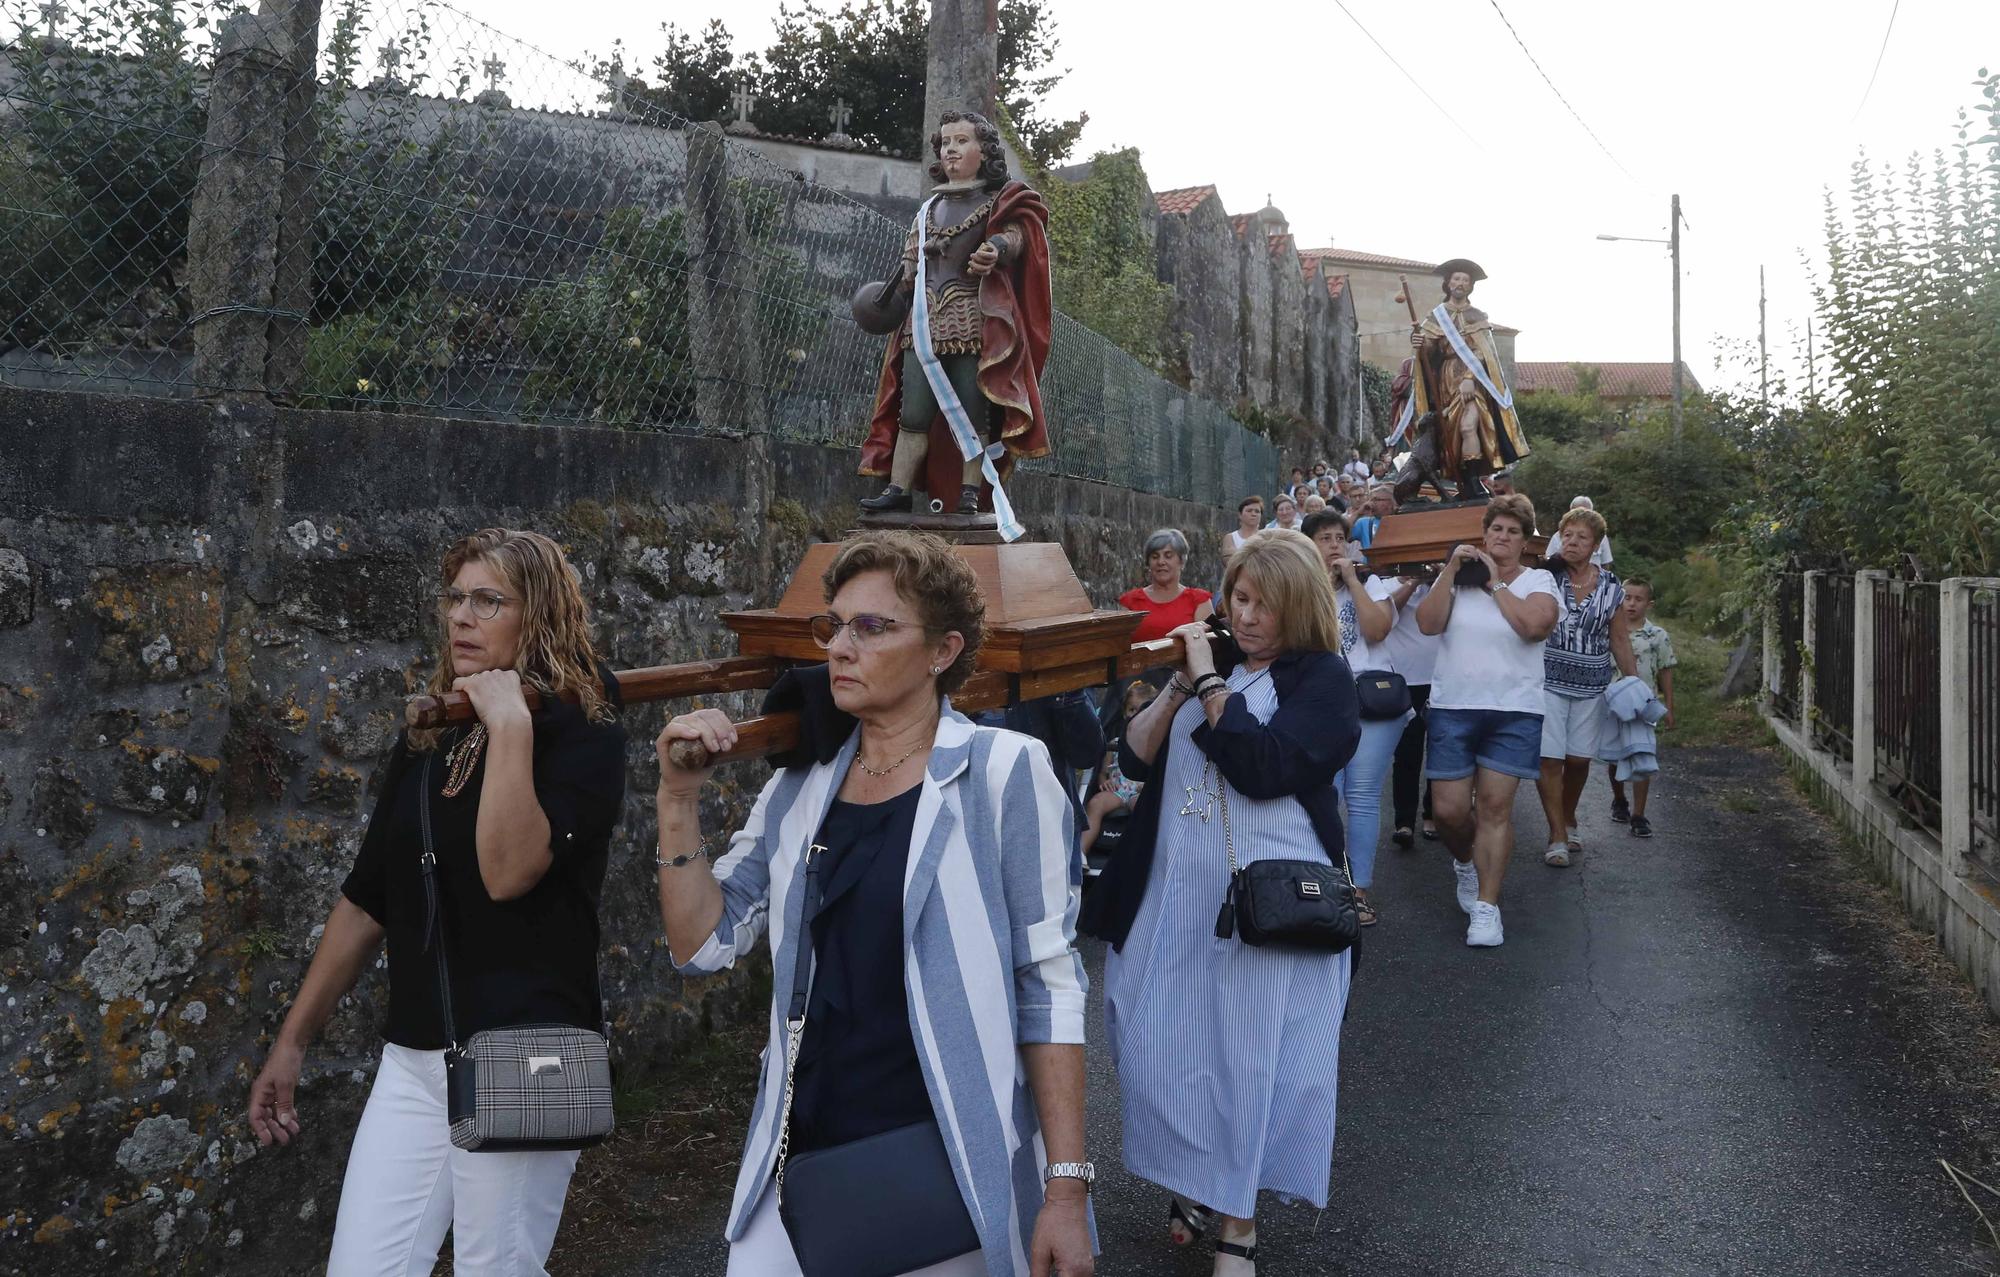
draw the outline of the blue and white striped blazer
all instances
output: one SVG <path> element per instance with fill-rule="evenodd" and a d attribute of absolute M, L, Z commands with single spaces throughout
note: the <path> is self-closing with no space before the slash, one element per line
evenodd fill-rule
<path fill-rule="evenodd" d="M 990 1277 L 1027 1277 L 1027 1247 L 1043 1197 L 1045 1153 L 1020 1044 L 1084 1042 L 1086 976 L 1074 946 L 1078 893 L 1072 882 L 1072 810 L 1041 742 L 1008 730 L 975 726 L 945 701 L 917 808 L 906 875 L 903 917 L 907 1009 L 924 1078 L 965 1201 L 977 1228 Z M 790 1001 L 802 913 L 803 855 L 820 828 L 858 749 L 858 729 L 831 763 L 777 771 L 714 870 L 723 892 L 723 915 L 714 933 L 681 970 L 712 973 L 748 954 L 768 926 L 774 962 L 769 1038 L 727 1231 L 730 1241 L 740 1239 L 773 1175 L 783 1093 L 785 1010 Z"/>

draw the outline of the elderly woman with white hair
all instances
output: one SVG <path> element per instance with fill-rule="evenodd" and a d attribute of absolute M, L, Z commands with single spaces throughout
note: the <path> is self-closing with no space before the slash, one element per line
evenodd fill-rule
<path fill-rule="evenodd" d="M 1144 544 L 1147 583 L 1126 591 L 1118 600 L 1122 609 L 1147 614 L 1133 635 L 1132 642 L 1143 642 L 1162 638 L 1178 626 L 1207 619 L 1214 611 L 1211 592 L 1182 584 L 1182 576 L 1189 550 L 1187 538 L 1175 528 L 1162 528 L 1153 532 Z"/>

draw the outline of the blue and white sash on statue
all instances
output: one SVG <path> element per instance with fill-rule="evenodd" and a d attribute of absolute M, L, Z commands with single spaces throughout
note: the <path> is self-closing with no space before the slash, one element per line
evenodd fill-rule
<path fill-rule="evenodd" d="M 982 476 L 991 487 L 998 532 L 1007 543 L 1020 538 L 1026 532 L 1016 519 L 995 467 L 995 459 L 1004 455 L 1005 445 L 1000 440 L 988 445 L 981 440 L 936 354 L 930 331 L 924 243 L 928 226 L 928 214 L 937 196 L 925 200 L 917 215 L 918 245 L 912 328 L 913 347 L 964 461 L 980 460 Z"/>
<path fill-rule="evenodd" d="M 1479 383 L 1492 396 L 1502 409 L 1512 411 L 1514 407 L 1510 390 L 1496 386 L 1490 377 L 1482 359 L 1473 351 L 1453 323 L 1445 304 L 1440 303 L 1432 313 L 1458 357 Z"/>

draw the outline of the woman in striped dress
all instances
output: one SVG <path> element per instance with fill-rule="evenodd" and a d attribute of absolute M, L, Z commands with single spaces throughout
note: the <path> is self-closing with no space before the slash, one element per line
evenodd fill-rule
<path fill-rule="evenodd" d="M 1232 559 L 1223 587 L 1238 656 L 1211 646 L 1206 625 L 1183 626 L 1187 666 L 1128 728 L 1118 761 L 1127 777 L 1147 782 L 1121 848 L 1087 903 L 1086 928 L 1113 944 L 1106 966 L 1106 1025 L 1121 1083 L 1125 1162 L 1129 1170 L 1168 1189 L 1171 1238 L 1181 1245 L 1198 1239 L 1212 1210 L 1222 1216 L 1214 1274 L 1247 1277 L 1255 1271 L 1255 1205 L 1259 1190 L 1326 1205 L 1334 1135 L 1339 1037 L 1353 955 L 1248 945 L 1214 934 L 1228 884 L 1222 796 L 1238 860 L 1343 858 L 1344 843 L 1334 779 L 1353 753 L 1360 733 L 1353 679 L 1341 656 L 1335 595 L 1317 554 L 1301 533 L 1277 531 L 1256 538 Z"/>
<path fill-rule="evenodd" d="M 1613 669 L 1628 676 L 1636 670 L 1624 606 L 1624 588 L 1616 575 L 1596 562 L 1594 552 L 1606 540 L 1607 521 L 1591 508 L 1571 508 L 1559 522 L 1556 552 L 1549 563 L 1560 584 L 1558 622 L 1545 641 L 1542 735 L 1538 790 L 1549 828 L 1545 865 L 1565 868 L 1582 849 L 1577 823 L 1577 809 L 1593 761 L 1597 758 L 1607 716 L 1602 695 L 1613 680 Z"/>

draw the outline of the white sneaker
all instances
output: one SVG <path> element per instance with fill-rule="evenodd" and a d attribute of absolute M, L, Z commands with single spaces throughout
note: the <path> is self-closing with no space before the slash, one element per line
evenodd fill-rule
<path fill-rule="evenodd" d="M 1471 863 L 1453 862 L 1456 879 L 1455 894 L 1458 905 L 1463 913 L 1472 914 L 1477 899 L 1479 884 L 1476 866 Z"/>
<path fill-rule="evenodd" d="M 1571 864 L 1569 844 L 1562 842 L 1554 842 L 1549 844 L 1544 855 L 1544 864 L 1553 867 L 1567 867 Z"/>
<path fill-rule="evenodd" d="M 1502 944 L 1504 939 L 1500 907 L 1478 900 L 1471 909 L 1471 919 L 1466 936 L 1466 945 L 1478 947 L 1495 947 Z"/>

